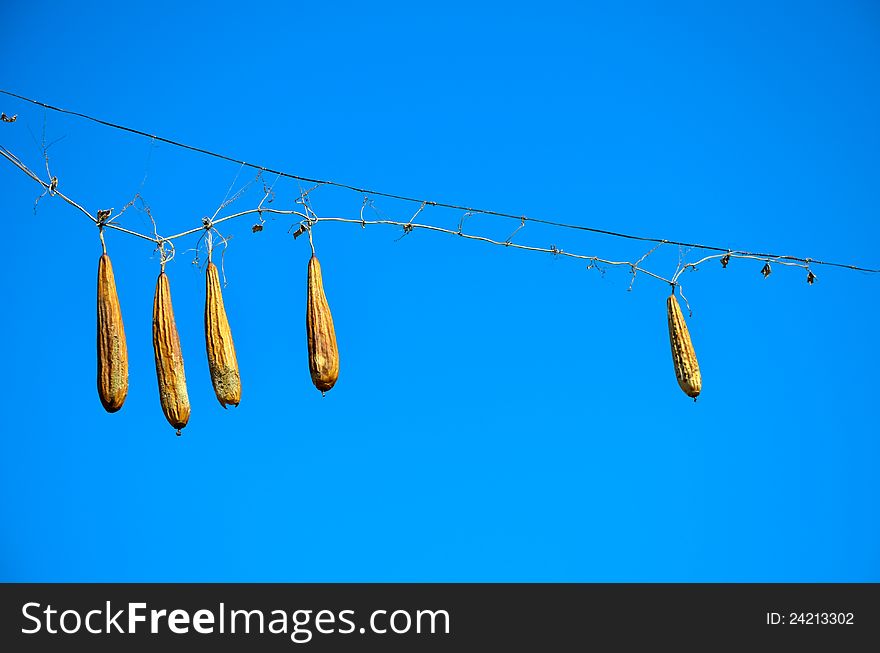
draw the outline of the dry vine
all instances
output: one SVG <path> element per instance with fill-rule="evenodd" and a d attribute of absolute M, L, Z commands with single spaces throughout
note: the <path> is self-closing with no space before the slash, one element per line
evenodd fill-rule
<path fill-rule="evenodd" d="M 200 264 L 198 252 L 204 242 L 209 262 L 213 252 L 215 235 L 225 249 L 231 237 L 224 236 L 217 228 L 221 223 L 247 216 L 257 216 L 258 221 L 251 227 L 254 233 L 262 231 L 265 224 L 264 214 L 297 218 L 291 230 L 295 239 L 307 232 L 311 243 L 311 230 L 320 223 L 394 226 L 403 229 L 400 239 L 416 230 L 445 234 L 507 248 L 554 255 L 588 262 L 587 269 L 598 269 L 604 274 L 603 266 L 627 268 L 631 275 L 629 291 L 640 273 L 679 289 L 682 299 L 687 300 L 681 290 L 681 276 L 687 271 L 696 270 L 706 262 L 718 259 L 725 268 L 732 258 L 764 262 L 763 276 L 770 275 L 770 263 L 807 270 L 807 283 L 812 284 L 817 278 L 810 265 L 830 265 L 873 273 L 878 271 L 840 264 L 823 262 L 799 257 L 731 250 L 723 250 L 689 262 L 685 261 L 683 248 L 716 250 L 720 248 L 662 240 L 656 241 L 653 247 L 635 261 L 614 260 L 583 253 L 570 252 L 555 245 L 544 247 L 513 242 L 514 238 L 531 219 L 524 216 L 517 217 L 519 224 L 504 241 L 464 231 L 464 222 L 475 214 L 500 215 L 493 212 L 468 209 L 461 215 L 457 230 L 414 220 L 429 206 L 449 206 L 423 200 L 409 220 L 397 220 L 386 217 L 377 210 L 374 197 L 364 194 L 358 218 L 319 216 L 312 207 L 311 194 L 317 189 L 331 184 L 319 182 L 301 192 L 295 203 L 296 209 L 279 209 L 268 206 L 274 200 L 274 186 L 283 175 L 277 173 L 271 185 L 263 184 L 263 195 L 257 207 L 218 217 L 222 211 L 245 194 L 250 187 L 263 179 L 263 170 L 233 194 L 238 175 L 245 164 L 241 165 L 223 200 L 210 217 L 202 217 L 200 226 L 167 236 L 160 235 L 151 211 L 139 192 L 119 211 L 114 213 L 113 209 L 100 210 L 94 215 L 60 190 L 58 178 L 50 173 L 45 145 L 43 151 L 49 180 L 43 179 L 7 148 L 0 147 L 0 155 L 42 187 L 44 196 L 58 197 L 77 209 L 99 227 L 103 247 L 103 231 L 107 228 L 155 243 L 162 267 L 175 256 L 174 241 L 191 235 L 200 234 L 195 246 L 195 264 Z M 679 261 L 673 274 L 667 277 L 646 268 L 643 263 L 662 246 L 678 246 L 680 250 Z M 119 224 L 119 220 L 132 205 L 149 217 L 153 234 L 142 233 Z M 369 206 L 377 215 L 376 219 L 365 219 L 363 210 Z"/>

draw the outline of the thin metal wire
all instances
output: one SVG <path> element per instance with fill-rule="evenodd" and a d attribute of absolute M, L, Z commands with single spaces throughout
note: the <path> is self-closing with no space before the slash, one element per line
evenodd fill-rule
<path fill-rule="evenodd" d="M 323 180 L 281 171 L 194 146 L 71 110 L 62 108 L 5 90 L 0 89 L 0 93 L 52 111 L 77 117 L 111 128 L 131 133 L 181 148 L 257 170 L 262 173 L 267 172 L 283 177 L 313 184 L 331 186 L 356 192 L 362 195 L 380 197 L 478 214 L 546 225 L 554 227 L 583 231 L 619 238 L 661 244 L 666 244 L 717 252 L 724 254 L 728 252 L 729 248 L 644 236 L 580 225 L 529 217 L 486 209 L 482 209 L 444 202 L 439 202 L 392 193 L 361 188 L 354 185 L 328 180 Z M 835 267 L 875 274 L 880 273 L 880 269 L 872 269 L 855 265 L 787 255 L 736 250 L 738 254 L 778 261 L 789 261 L 803 264 Z"/>
<path fill-rule="evenodd" d="M 765 268 L 771 261 L 781 265 L 802 268 L 808 270 L 808 284 L 816 279 L 809 268 L 810 264 L 771 256 L 758 256 L 746 252 L 726 251 L 722 254 L 712 254 L 690 263 L 683 261 L 687 252 L 679 246 L 679 259 L 674 275 L 669 279 L 640 265 L 665 243 L 658 243 L 635 261 L 617 261 L 589 255 L 569 252 L 553 245 L 548 248 L 510 242 L 522 225 L 504 241 L 463 232 L 463 224 L 469 213 L 463 215 L 456 230 L 434 225 L 414 222 L 423 206 L 406 222 L 385 218 L 373 205 L 372 200 L 364 201 L 358 218 L 332 217 L 320 217 L 311 207 L 309 196 L 320 184 L 302 192 L 296 202 L 304 211 L 266 208 L 262 206 L 273 189 L 264 185 L 264 196 L 258 206 L 213 220 L 206 217 L 202 218 L 202 225 L 167 237 L 159 235 L 156 223 L 147 206 L 146 211 L 153 227 L 153 237 L 130 230 L 110 221 L 121 216 L 122 211 L 109 219 L 112 210 L 99 211 L 97 219 L 71 199 L 57 192 L 53 193 L 79 209 L 98 225 L 103 247 L 103 228 L 112 229 L 144 239 L 156 244 L 163 272 L 167 262 L 173 259 L 176 251 L 173 241 L 199 232 L 200 236 L 195 248 L 196 253 L 203 239 L 208 238 L 208 260 L 211 261 L 211 234 L 219 223 L 256 213 L 262 222 L 263 213 L 294 216 L 300 219 L 294 238 L 307 232 L 311 251 L 315 253 L 312 230 L 319 222 L 333 222 L 361 225 L 383 225 L 400 227 L 405 235 L 417 229 L 456 236 L 493 245 L 533 252 L 545 253 L 589 262 L 588 270 L 601 265 L 629 267 L 632 275 L 629 286 L 630 291 L 639 272 L 672 286 L 674 292 L 676 285 L 686 303 L 679 279 L 686 270 L 696 270 L 701 264 L 716 258 L 722 259 L 724 268 L 731 258 L 752 259 L 765 262 Z M 47 183 L 10 152 L 0 146 L 0 154 L 45 188 L 54 188 L 54 182 Z M 362 210 L 368 203 L 375 210 L 379 219 L 365 220 Z M 217 233 L 224 243 L 224 253 L 228 239 Z M 134 203 L 138 196 L 128 204 Z"/>

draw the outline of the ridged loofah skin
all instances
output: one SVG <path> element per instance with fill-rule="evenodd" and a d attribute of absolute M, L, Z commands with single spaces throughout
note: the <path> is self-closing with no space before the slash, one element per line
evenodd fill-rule
<path fill-rule="evenodd" d="M 674 294 L 667 298 L 667 311 L 670 341 L 673 361 L 677 380 L 680 387 L 689 397 L 696 398 L 701 392 L 702 386 L 700 370 L 687 326 L 677 300 Z"/>
<path fill-rule="evenodd" d="M 308 265 L 307 299 L 306 325 L 310 374 L 315 387 L 323 393 L 331 389 L 337 381 L 339 372 L 339 357 L 332 315 L 324 292 L 321 267 L 317 258 L 313 253 Z"/>
<path fill-rule="evenodd" d="M 122 407 L 128 393 L 128 356 L 123 321 L 111 261 L 106 253 L 99 258 L 97 289 L 97 384 L 99 397 L 103 406 L 107 412 L 114 413 Z"/>
<path fill-rule="evenodd" d="M 152 331 L 159 395 L 163 411 L 168 422 L 179 432 L 188 422 L 191 410 L 187 392 L 183 358 L 177 329 L 175 323 L 168 277 L 163 271 L 158 278 L 154 298 Z"/>
<path fill-rule="evenodd" d="M 232 335 L 224 305 L 218 271 L 216 265 L 209 261 L 206 272 L 205 333 L 208 364 L 212 382 L 217 399 L 224 408 L 228 405 L 238 406 L 241 399 L 241 380 Z"/>

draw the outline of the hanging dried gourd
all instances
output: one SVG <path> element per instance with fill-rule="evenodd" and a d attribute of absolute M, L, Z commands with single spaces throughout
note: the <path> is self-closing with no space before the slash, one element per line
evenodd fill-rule
<path fill-rule="evenodd" d="M 166 418 L 179 435 L 181 429 L 185 427 L 190 417 L 190 405 L 187 392 L 183 357 L 178 333 L 175 323 L 168 278 L 163 269 L 158 278 L 154 298 L 152 334 L 160 401 Z"/>
<path fill-rule="evenodd" d="M 237 406 L 241 399 L 241 384 L 235 349 L 223 300 L 218 271 L 216 265 L 209 261 L 206 270 L 205 335 L 209 370 L 216 397 L 224 408 L 229 404 Z"/>
<path fill-rule="evenodd" d="M 97 384 L 100 401 L 107 412 L 114 413 L 122 407 L 128 393 L 128 361 L 126 341 L 123 322 L 111 261 L 105 249 L 99 260 L 97 288 Z"/>
<path fill-rule="evenodd" d="M 680 387 L 688 396 L 696 399 L 700 393 L 702 386 L 700 370 L 687 326 L 678 302 L 673 292 L 667 299 L 667 312 L 670 341 L 673 361 L 677 380 Z"/>
<path fill-rule="evenodd" d="M 337 381 L 339 372 L 339 358 L 333 320 L 323 287 L 321 267 L 313 251 L 308 264 L 306 324 L 309 366 L 312 381 L 316 388 L 323 393 L 331 389 Z"/>

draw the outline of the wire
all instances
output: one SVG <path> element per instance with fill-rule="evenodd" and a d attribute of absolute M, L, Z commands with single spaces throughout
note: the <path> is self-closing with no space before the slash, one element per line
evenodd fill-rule
<path fill-rule="evenodd" d="M 665 244 L 722 253 L 735 251 L 745 256 L 796 262 L 811 265 L 829 266 L 870 273 L 880 273 L 880 269 L 871 269 L 849 264 L 769 253 L 749 252 L 716 246 L 643 236 L 580 225 L 529 217 L 486 209 L 482 209 L 444 202 L 440 202 L 369 189 L 330 180 L 324 180 L 298 175 L 251 163 L 226 155 L 97 118 L 86 114 L 58 107 L 2 89 L 0 93 L 60 113 L 75 116 L 108 127 L 148 138 L 174 146 L 264 172 L 299 181 L 340 188 L 363 194 L 448 209 L 463 211 L 472 214 L 478 214 L 516 220 L 522 223 L 529 222 L 561 228 L 583 231 L 619 238 L 659 244 Z"/>
<path fill-rule="evenodd" d="M 463 232 L 464 216 L 460 221 L 458 231 L 438 226 L 413 222 L 425 205 L 422 205 L 407 222 L 388 219 L 366 220 L 363 215 L 363 209 L 368 202 L 363 203 L 359 218 L 331 217 L 319 217 L 311 208 L 307 197 L 317 186 L 303 191 L 296 202 L 304 210 L 267 208 L 262 205 L 273 195 L 274 181 L 271 186 L 264 185 L 262 199 L 257 207 L 216 218 L 220 210 L 234 201 L 248 187 L 260 177 L 250 182 L 230 199 L 231 185 L 226 198 L 212 218 L 202 217 L 202 225 L 170 236 L 160 236 L 148 206 L 142 208 L 150 218 L 153 226 L 153 236 L 129 230 L 114 222 L 141 198 L 139 193 L 118 212 L 114 215 L 112 209 L 98 211 L 97 216 L 92 215 L 80 205 L 57 190 L 57 178 L 53 177 L 48 182 L 42 179 L 6 148 L 0 146 L 0 156 L 6 159 L 43 187 L 44 193 L 57 196 L 81 211 L 98 226 L 102 249 L 106 254 L 106 246 L 103 233 L 104 229 L 115 230 L 153 242 L 161 257 L 162 269 L 174 256 L 174 240 L 201 232 L 195 248 L 196 253 L 203 239 L 207 240 L 208 260 L 211 256 L 212 231 L 227 245 L 228 240 L 217 231 L 216 225 L 255 213 L 261 222 L 253 227 L 253 232 L 262 231 L 264 222 L 263 213 L 300 217 L 299 228 L 292 234 L 294 239 L 307 232 L 313 255 L 312 228 L 320 222 L 333 222 L 359 225 L 364 228 L 368 225 L 384 225 L 401 227 L 404 231 L 399 240 L 416 229 L 456 236 L 493 245 L 572 258 L 590 262 L 586 269 L 597 269 L 604 275 L 603 265 L 630 268 L 631 278 L 628 290 L 632 289 L 639 272 L 677 288 L 686 303 L 679 278 L 687 270 L 697 270 L 700 265 L 712 259 L 720 259 L 724 268 L 732 258 L 758 260 L 765 263 L 762 273 L 769 276 L 770 262 L 785 266 L 801 268 L 807 271 L 807 282 L 812 285 L 817 277 L 810 268 L 810 264 L 770 257 L 760 257 L 743 252 L 730 251 L 708 255 L 695 262 L 683 262 L 681 252 L 675 274 L 669 279 L 642 267 L 642 263 L 663 244 L 657 244 L 635 261 L 615 261 L 593 256 L 565 251 L 553 244 L 549 248 L 513 243 L 512 238 L 522 227 L 523 223 L 504 241 Z"/>

